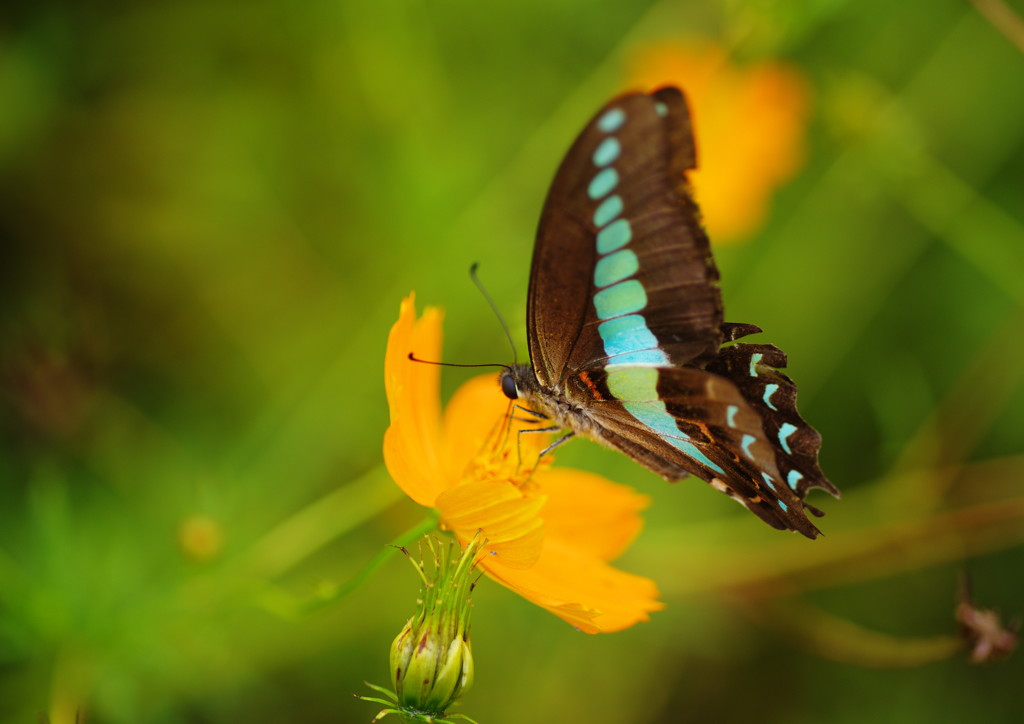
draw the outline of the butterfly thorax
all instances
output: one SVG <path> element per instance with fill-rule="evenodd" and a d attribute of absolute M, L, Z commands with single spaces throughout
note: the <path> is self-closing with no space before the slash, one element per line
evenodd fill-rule
<path fill-rule="evenodd" d="M 567 391 L 557 387 L 543 386 L 538 379 L 534 370 L 530 365 L 516 364 L 503 371 L 500 376 L 500 383 L 504 394 L 512 400 L 516 400 L 526 409 L 538 415 L 551 426 L 556 426 L 574 433 L 597 439 L 596 424 L 583 405 L 573 401 Z"/>

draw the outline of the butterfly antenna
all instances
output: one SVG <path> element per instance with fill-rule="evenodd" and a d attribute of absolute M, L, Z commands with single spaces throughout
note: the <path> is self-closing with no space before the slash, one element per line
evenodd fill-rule
<path fill-rule="evenodd" d="M 410 361 L 439 366 L 466 368 L 499 367 L 510 369 L 509 365 L 501 363 L 464 364 L 435 361 L 427 360 L 416 357 L 414 353 L 410 352 L 407 356 Z"/>
<path fill-rule="evenodd" d="M 513 354 L 513 364 L 517 364 L 517 360 L 516 347 L 512 338 L 509 328 L 497 306 L 477 275 L 477 270 L 480 263 L 473 263 L 470 268 L 469 273 L 471 278 L 492 309 L 505 333 Z"/>

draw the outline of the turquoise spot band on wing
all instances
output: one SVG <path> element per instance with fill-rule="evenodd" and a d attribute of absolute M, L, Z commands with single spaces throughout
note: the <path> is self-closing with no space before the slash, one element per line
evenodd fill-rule
<path fill-rule="evenodd" d="M 790 487 L 795 491 L 799 482 L 803 477 L 801 473 L 795 470 L 791 470 L 788 474 L 787 481 Z"/>
<path fill-rule="evenodd" d="M 657 391 L 658 372 L 656 368 L 650 367 L 621 367 L 610 365 L 606 368 L 608 390 L 620 401 L 637 402 L 659 402 Z M 677 432 L 672 434 L 681 434 Z"/>
<path fill-rule="evenodd" d="M 618 183 L 618 174 L 614 168 L 610 167 L 602 170 L 593 178 L 588 188 L 588 194 L 592 200 L 596 200 L 604 197 L 612 191 Z"/>
<path fill-rule="evenodd" d="M 690 458 L 718 474 L 724 474 L 723 468 L 707 457 L 677 425 L 676 421 L 657 394 L 658 368 L 670 362 L 640 313 L 647 305 L 648 299 L 643 284 L 634 277 L 639 271 L 639 260 L 635 252 L 625 248 L 632 240 L 633 231 L 629 220 L 622 217 L 624 205 L 621 195 L 612 193 L 619 187 L 619 175 L 612 165 L 622 153 L 621 143 L 609 135 L 601 141 L 591 157 L 598 170 L 588 183 L 587 192 L 592 201 L 602 200 L 593 213 L 593 224 L 597 227 L 596 248 L 600 258 L 594 268 L 594 283 L 597 288 L 593 301 L 597 315 L 602 321 L 598 328 L 608 360 L 606 367 L 608 390 L 632 417 Z M 597 127 L 607 135 L 619 130 L 626 121 L 626 113 L 619 108 L 611 108 L 597 120 Z M 738 408 L 732 405 L 727 412 L 729 424 L 734 425 Z M 662 106 L 658 111 L 663 114 L 667 109 Z"/>
<path fill-rule="evenodd" d="M 654 402 L 624 402 L 623 406 L 632 416 L 658 434 L 662 439 L 694 460 L 720 474 L 724 474 L 724 470 L 697 448 L 677 426 L 673 417 L 668 413 L 664 402 L 659 400 Z"/>
<path fill-rule="evenodd" d="M 595 226 L 599 227 L 603 227 L 622 213 L 623 209 L 622 199 L 616 194 L 605 199 L 594 212 L 593 221 Z"/>
<path fill-rule="evenodd" d="M 668 364 L 668 359 L 664 352 L 657 347 L 657 340 L 647 327 L 642 316 L 635 313 L 603 322 L 598 326 L 598 331 L 603 340 L 609 368 L 613 366 L 632 365 L 662 366 Z M 656 378 L 654 382 L 656 390 Z"/>
<path fill-rule="evenodd" d="M 657 348 L 657 341 L 652 332 L 648 329 L 642 316 L 633 314 L 602 322 L 598 327 L 598 331 L 603 341 L 606 354 L 612 356 L 642 350 Z"/>
<path fill-rule="evenodd" d="M 750 376 L 756 377 L 757 375 L 756 365 L 760 362 L 763 357 L 763 353 L 756 353 L 751 356 L 749 367 L 749 372 Z"/>
<path fill-rule="evenodd" d="M 622 126 L 625 121 L 626 115 L 620 108 L 612 108 L 602 115 L 597 124 L 599 129 L 605 133 L 612 133 L 618 130 Z"/>
<path fill-rule="evenodd" d="M 594 296 L 594 303 L 598 318 L 603 320 L 635 313 L 643 309 L 647 303 L 646 293 L 641 283 L 634 278 L 605 288 L 597 292 Z"/>
<path fill-rule="evenodd" d="M 593 223 L 598 228 L 596 245 L 600 258 L 594 267 L 594 285 L 599 289 L 593 300 L 598 317 L 605 321 L 599 327 L 606 354 L 617 365 L 633 364 L 654 365 L 668 364 L 667 356 L 658 348 L 657 339 L 647 326 L 643 317 L 637 313 L 646 307 L 647 296 L 641 281 L 632 278 L 639 270 L 639 261 L 635 252 L 623 248 L 632 241 L 632 228 L 628 220 L 620 217 L 625 207 L 620 195 L 610 195 L 620 183 L 618 173 L 611 165 L 622 153 L 621 143 L 614 136 L 608 136 L 602 140 L 591 157 L 598 170 L 589 183 L 587 193 L 595 201 L 603 199 L 593 213 Z M 611 108 L 598 119 L 597 127 L 609 135 L 621 128 L 626 120 L 626 113 L 620 108 Z"/>
<path fill-rule="evenodd" d="M 594 153 L 592 159 L 595 166 L 602 167 L 608 166 L 618 158 L 621 152 L 621 147 L 618 140 L 614 137 L 609 136 L 603 140 Z"/>
<path fill-rule="evenodd" d="M 605 287 L 633 276 L 638 271 L 639 263 L 635 253 L 627 249 L 623 249 L 602 258 L 597 262 L 594 272 L 594 282 L 596 287 Z"/>
<path fill-rule="evenodd" d="M 613 358 L 609 357 L 608 366 L 615 365 L 623 366 L 628 365 L 663 366 L 668 364 L 667 358 L 662 350 L 655 348 L 653 349 L 639 350 L 621 354 Z"/>
<path fill-rule="evenodd" d="M 600 254 L 606 254 L 619 249 L 629 243 L 632 238 L 632 232 L 630 224 L 626 219 L 620 218 L 608 224 L 597 233 L 597 249 Z"/>
<path fill-rule="evenodd" d="M 778 411 L 778 409 L 771 400 L 772 395 L 779 389 L 779 384 L 767 384 L 763 396 L 763 400 L 770 409 Z"/>
<path fill-rule="evenodd" d="M 657 390 L 658 370 L 654 368 L 609 366 L 607 381 L 609 391 L 622 402 L 623 406 L 629 414 L 652 430 L 668 443 L 699 463 L 720 474 L 724 474 L 724 470 L 705 455 L 677 426 L 674 417 L 668 413 L 665 403 L 659 399 Z"/>
<path fill-rule="evenodd" d="M 787 454 L 792 454 L 792 451 L 789 445 L 788 440 L 790 435 L 798 429 L 795 426 L 789 423 L 784 423 L 780 428 L 778 432 L 778 438 L 781 445 Z"/>
<path fill-rule="evenodd" d="M 778 490 L 775 480 L 766 472 L 761 472 L 762 478 L 771 488 Z M 776 502 L 784 512 L 788 512 L 788 505 L 780 499 L 776 498 Z"/>

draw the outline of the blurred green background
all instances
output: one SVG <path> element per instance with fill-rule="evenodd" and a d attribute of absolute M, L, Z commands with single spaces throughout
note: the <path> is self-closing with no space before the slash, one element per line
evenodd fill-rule
<path fill-rule="evenodd" d="M 379 451 L 388 416 L 382 381 L 383 344 L 404 293 L 447 310 L 445 359 L 457 362 L 507 361 L 507 343 L 465 272 L 474 260 L 521 344 L 532 236 L 549 179 L 576 132 L 600 105 L 629 86 L 627 68 L 647 44 L 699 40 L 721 46 L 737 64 L 781 58 L 803 71 L 811 92 L 804 164 L 774 197 L 767 221 L 743 242 L 716 248 L 729 320 L 758 323 L 789 355 L 803 414 L 823 435 L 822 465 L 845 499 L 821 499 L 826 537 L 813 542 L 771 530 L 701 483 L 665 484 L 625 459 L 582 441 L 559 450 L 559 462 L 604 472 L 653 496 L 647 527 L 621 566 L 658 580 L 668 609 L 624 634 L 588 637 L 487 580 L 476 589 L 473 637 L 478 682 L 461 709 L 484 724 L 507 722 L 1018 722 L 1024 715 L 1021 659 L 985 667 L 929 654 L 933 637 L 954 634 L 955 577 L 969 566 L 978 602 L 1012 616 L 1024 608 L 1024 54 L 965 0 L 751 2 L 423 2 L 9 2 L 0 13 L 0 430 L 0 721 L 89 722 L 367 722 L 377 709 L 352 697 L 365 680 L 386 684 L 388 644 L 413 610 L 419 580 L 398 556 L 345 596 L 337 591 L 390 541 L 425 515 L 386 478 Z M 447 393 L 469 375 L 448 370 Z M 307 612 L 318 591 L 326 604 Z"/>

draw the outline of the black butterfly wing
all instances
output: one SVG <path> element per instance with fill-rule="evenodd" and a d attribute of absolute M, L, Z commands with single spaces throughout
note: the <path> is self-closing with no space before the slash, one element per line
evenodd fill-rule
<path fill-rule="evenodd" d="M 667 87 L 650 95 L 641 93 L 626 95 L 608 103 L 587 125 L 568 152 L 555 177 L 541 216 L 532 265 L 527 312 L 530 357 L 538 380 L 543 387 L 560 387 L 568 376 L 579 370 L 617 361 L 609 355 L 599 330 L 601 319 L 596 306 L 603 287 L 631 272 L 643 278 L 645 327 L 671 362 L 676 365 L 713 356 L 721 342 L 722 306 L 716 268 L 693 201 L 686 184 L 685 171 L 696 165 L 689 113 L 681 91 Z"/>
<path fill-rule="evenodd" d="M 797 388 L 791 379 L 779 370 L 787 366 L 787 355 L 775 345 L 736 343 L 724 347 L 706 367 L 707 371 L 727 378 L 732 381 L 759 416 L 764 434 L 774 449 L 777 467 L 782 479 L 802 499 L 810 489 L 819 488 L 838 498 L 840 492 L 821 471 L 818 460 L 821 443 L 821 435 L 799 415 L 796 406 Z M 817 516 L 821 513 L 812 509 Z"/>
<path fill-rule="evenodd" d="M 595 436 L 670 480 L 676 480 L 691 472 L 738 501 L 774 528 L 798 531 L 813 539 L 819 532 L 804 512 L 821 513 L 802 501 L 811 488 L 822 488 L 838 497 L 839 492 L 820 471 L 817 459 L 821 436 L 800 417 L 796 409 L 796 389 L 790 379 L 774 368 L 785 366 L 785 354 L 770 345 L 736 344 L 723 348 L 705 370 L 689 367 L 613 366 L 600 371 L 586 371 L 568 381 L 569 397 L 581 403 L 585 396 L 588 414 L 596 424 Z"/>
<path fill-rule="evenodd" d="M 803 497 L 814 486 L 838 494 L 816 463 L 821 438 L 795 411 L 796 386 L 776 368 L 785 366 L 785 354 L 769 345 L 722 344 L 761 330 L 748 324 L 723 324 L 718 274 L 684 175 L 696 162 L 687 104 L 678 89 L 666 88 L 651 94 L 629 94 L 607 104 L 582 131 L 557 172 L 542 215 L 532 266 L 528 307 L 528 336 L 538 396 L 549 401 L 543 406 L 576 431 L 595 436 L 672 481 L 693 473 L 742 503 L 770 525 L 815 537 L 819 530 L 807 519 Z"/>

